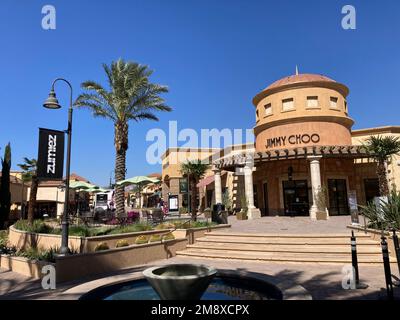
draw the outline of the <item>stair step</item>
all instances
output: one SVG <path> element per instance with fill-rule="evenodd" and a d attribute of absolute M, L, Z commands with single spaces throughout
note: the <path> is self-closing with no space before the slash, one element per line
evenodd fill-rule
<path fill-rule="evenodd" d="M 222 250 L 204 249 L 195 249 L 191 248 L 184 251 L 179 251 L 175 254 L 179 256 L 189 256 L 201 258 L 212 258 L 229 259 L 240 260 L 263 261 L 292 262 L 318 262 L 341 263 L 351 263 L 351 254 L 342 254 L 300 253 L 285 253 L 279 252 L 275 253 L 271 252 L 241 252 L 228 250 L 220 251 Z M 382 263 L 382 259 L 380 255 L 376 254 L 365 254 L 358 257 L 359 263 Z"/>
<path fill-rule="evenodd" d="M 329 234 L 327 233 L 323 234 L 279 234 L 273 233 L 275 234 L 265 233 L 242 233 L 226 231 L 227 232 L 221 231 L 213 231 L 205 234 L 207 236 L 215 236 L 222 237 L 231 236 L 236 237 L 259 238 L 316 238 L 326 238 L 330 239 L 335 238 L 341 238 L 350 239 L 351 233 Z M 370 239 L 372 238 L 364 233 L 356 233 L 356 238 L 359 239 L 363 238 L 364 239 Z"/>
<path fill-rule="evenodd" d="M 233 243 L 262 244 L 266 245 L 270 244 L 287 245 L 291 245 L 300 244 L 304 245 L 308 244 L 317 245 L 350 245 L 350 239 L 342 239 L 328 238 L 324 239 L 314 238 L 306 238 L 302 239 L 290 238 L 282 238 L 278 237 L 272 238 L 264 238 L 260 237 L 256 238 L 244 237 L 236 237 L 232 236 L 220 237 L 216 237 L 209 235 L 206 236 L 195 240 L 200 242 L 229 243 Z M 361 246 L 366 245 L 374 245 L 379 246 L 379 243 L 376 241 L 368 239 L 359 239 L 356 244 Z"/>
<path fill-rule="evenodd" d="M 256 246 L 253 244 L 229 243 L 218 243 L 196 242 L 195 244 L 189 245 L 188 244 L 187 248 L 209 249 L 220 250 L 246 251 L 267 252 L 288 252 L 311 253 L 341 253 L 346 254 L 351 253 L 351 249 L 350 245 L 327 246 L 319 245 L 321 246 L 307 245 L 293 245 L 289 246 L 275 245 L 270 245 L 260 244 Z M 381 249 L 377 246 L 362 246 L 356 250 L 358 254 L 381 254 Z"/>

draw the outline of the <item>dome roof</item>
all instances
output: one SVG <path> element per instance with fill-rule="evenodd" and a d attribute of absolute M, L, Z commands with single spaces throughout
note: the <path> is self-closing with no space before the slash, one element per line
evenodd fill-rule
<path fill-rule="evenodd" d="M 298 83 L 319 82 L 331 82 L 335 83 L 337 82 L 323 75 L 309 74 L 298 74 L 296 75 L 292 75 L 281 79 L 273 83 L 264 90 L 266 90 L 276 88 L 287 85 L 292 84 Z"/>
<path fill-rule="evenodd" d="M 313 74 L 297 74 L 288 76 L 276 81 L 270 85 L 261 92 L 254 97 L 253 102 L 256 106 L 262 99 L 270 94 L 281 91 L 291 88 L 308 86 L 325 87 L 332 88 L 339 91 L 342 95 L 346 97 L 349 93 L 349 89 L 344 85 L 323 75 Z"/>

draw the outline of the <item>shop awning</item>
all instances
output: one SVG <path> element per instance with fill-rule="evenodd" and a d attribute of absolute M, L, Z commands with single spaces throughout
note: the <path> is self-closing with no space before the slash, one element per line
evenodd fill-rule
<path fill-rule="evenodd" d="M 198 188 L 207 186 L 208 185 L 214 182 L 215 178 L 215 176 L 213 175 L 202 179 L 197 185 Z"/>
<path fill-rule="evenodd" d="M 197 185 L 198 188 L 207 186 L 212 183 L 214 182 L 215 178 L 215 176 L 213 175 L 211 176 L 206 177 L 201 180 L 200 181 Z M 221 175 L 227 174 L 226 173 L 226 172 L 222 172 Z"/>

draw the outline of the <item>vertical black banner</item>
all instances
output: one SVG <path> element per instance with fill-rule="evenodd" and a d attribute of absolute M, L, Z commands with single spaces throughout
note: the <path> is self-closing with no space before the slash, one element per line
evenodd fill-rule
<path fill-rule="evenodd" d="M 63 177 L 64 151 L 64 133 L 65 132 L 61 131 L 39 128 L 39 145 L 37 167 L 37 174 L 39 179 L 46 180 L 61 180 Z"/>

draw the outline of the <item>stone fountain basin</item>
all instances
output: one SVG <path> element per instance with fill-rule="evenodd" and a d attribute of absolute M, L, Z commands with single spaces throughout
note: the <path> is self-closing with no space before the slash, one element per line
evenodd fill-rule
<path fill-rule="evenodd" d="M 159 295 L 162 300 L 199 300 L 217 273 L 216 269 L 209 266 L 198 264 L 172 264 L 172 265 L 152 267 L 143 271 L 143 274 L 153 288 Z"/>

